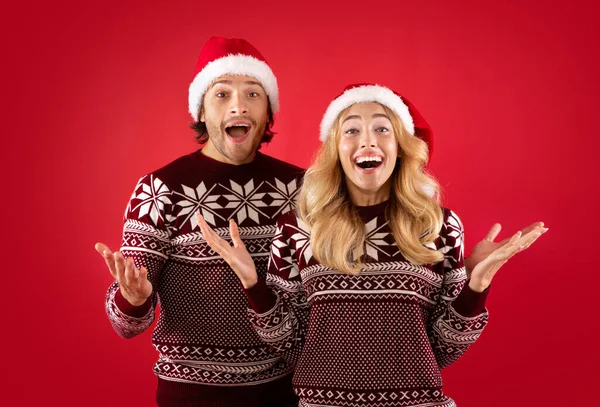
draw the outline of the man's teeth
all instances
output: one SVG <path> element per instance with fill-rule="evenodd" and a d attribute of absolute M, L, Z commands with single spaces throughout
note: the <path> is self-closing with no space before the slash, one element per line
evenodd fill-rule
<path fill-rule="evenodd" d="M 356 159 L 356 163 L 358 164 L 369 161 L 380 162 L 382 161 L 382 157 L 378 156 L 374 156 L 370 157 L 359 157 Z"/>

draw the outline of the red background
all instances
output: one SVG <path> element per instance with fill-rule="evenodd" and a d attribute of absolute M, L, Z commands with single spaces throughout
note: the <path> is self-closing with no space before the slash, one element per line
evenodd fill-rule
<path fill-rule="evenodd" d="M 36 2 L 4 3 L 0 19 L 2 34 L 2 105 L 4 246 L 1 345 L 1 405 L 144 406 L 153 404 L 156 379 L 151 369 L 156 357 L 147 333 L 127 342 L 113 332 L 104 313 L 104 293 L 112 279 L 92 245 L 100 239 L 115 249 L 120 242 L 121 216 L 138 177 L 196 148 L 187 113 L 187 92 L 199 49 L 210 35 L 247 38 L 265 54 L 280 82 L 282 112 L 276 117 L 276 137 L 264 152 L 305 167 L 320 144 L 317 139 L 318 123 L 329 101 L 348 83 L 367 81 L 383 83 L 409 96 L 436 130 L 436 149 L 431 167 L 445 189 L 445 203 L 462 217 L 467 232 L 467 253 L 496 220 L 504 225 L 503 237 L 534 221 L 544 220 L 551 229 L 531 249 L 510 261 L 496 278 L 489 302 L 491 321 L 483 336 L 458 363 L 444 371 L 445 389 L 461 406 L 550 406 L 595 405 L 599 376 L 598 325 L 597 217 L 598 135 L 598 13 L 590 0 L 544 4 L 534 1 L 365 1 L 321 2 L 173 1 L 166 2 L 136 1 Z"/>

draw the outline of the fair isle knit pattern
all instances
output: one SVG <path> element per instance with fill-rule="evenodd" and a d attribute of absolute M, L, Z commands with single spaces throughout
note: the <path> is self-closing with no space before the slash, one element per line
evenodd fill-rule
<path fill-rule="evenodd" d="M 454 406 L 454 401 L 443 393 L 440 370 L 455 362 L 480 335 L 488 320 L 485 304 L 486 293 L 474 293 L 466 284 L 463 248 L 463 227 L 457 215 L 444 208 L 444 224 L 439 236 L 430 248 L 444 252 L 444 261 L 434 265 L 417 266 L 407 261 L 399 251 L 384 215 L 386 202 L 372 207 L 357 208 L 367 230 L 365 264 L 359 275 L 347 275 L 318 263 L 312 256 L 308 229 L 293 211 L 279 218 L 271 252 L 268 275 L 246 292 L 251 306 L 248 315 L 260 337 L 296 367 L 293 383 L 301 405 L 306 407 L 329 406 L 357 407 Z"/>
<path fill-rule="evenodd" d="M 106 309 L 110 322 L 118 334 L 125 338 L 130 338 L 145 331 L 155 319 L 155 307 L 160 304 L 160 312 L 151 340 L 159 355 L 154 371 L 163 380 L 225 387 L 257 385 L 274 381 L 290 373 L 291 367 L 271 348 L 262 342 L 247 319 L 247 300 L 233 271 L 206 243 L 202 238 L 195 214 L 199 211 L 219 235 L 229 238 L 228 221 L 231 217 L 238 223 L 242 239 L 255 261 L 259 274 L 266 275 L 270 244 L 275 230 L 275 221 L 280 214 L 291 209 L 298 190 L 302 169 L 259 153 L 253 162 L 239 166 L 223 164 L 206 157 L 198 150 L 140 179 L 127 206 L 121 251 L 124 256 L 133 258 L 137 267 L 146 266 L 153 289 L 152 297 L 141 307 L 133 307 L 121 296 L 117 281 L 112 284 L 106 296 Z"/>

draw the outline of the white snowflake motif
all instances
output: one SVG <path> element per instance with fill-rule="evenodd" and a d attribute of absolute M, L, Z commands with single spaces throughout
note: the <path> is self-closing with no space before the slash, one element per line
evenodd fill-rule
<path fill-rule="evenodd" d="M 272 242 L 269 264 L 273 263 L 280 264 L 275 258 L 281 259 L 287 265 L 279 267 L 280 271 L 290 268 L 289 278 L 296 277 L 299 273 L 299 269 L 294 257 L 295 253 L 298 252 L 299 256 L 303 257 L 307 265 L 312 256 L 312 250 L 310 244 L 310 237 L 307 225 L 298 218 L 296 218 L 298 226 L 287 224 L 283 226 L 278 226 Z M 289 241 L 283 237 L 282 231 L 284 227 L 290 228 L 294 231 Z M 287 246 L 289 250 L 289 254 L 285 249 Z"/>
<path fill-rule="evenodd" d="M 252 179 L 243 186 L 243 187 L 235 182 L 230 180 L 231 188 L 226 188 L 233 194 L 226 194 L 222 196 L 230 202 L 226 206 L 226 208 L 236 208 L 231 216 L 236 216 L 237 223 L 241 224 L 245 219 L 249 218 L 258 224 L 260 223 L 259 214 L 268 217 L 264 212 L 258 208 L 267 207 L 267 204 L 262 200 L 266 194 L 257 192 L 263 183 L 254 188 L 254 182 Z"/>
<path fill-rule="evenodd" d="M 307 265 L 312 255 L 312 248 L 310 244 L 310 232 L 309 227 L 298 217 L 296 218 L 298 227 L 293 228 L 297 231 L 291 237 L 295 244 L 292 252 L 299 251 L 299 255 L 304 257 L 304 261 Z"/>
<path fill-rule="evenodd" d="M 136 199 L 141 201 L 132 208 L 132 211 L 139 209 L 138 218 L 148 215 L 156 227 L 160 218 L 164 222 L 163 216 L 165 204 L 170 204 L 172 203 L 169 197 L 170 191 L 166 185 L 158 178 L 150 174 L 148 183 L 143 181 L 146 177 L 142 178 L 139 182 L 131 199 Z"/>
<path fill-rule="evenodd" d="M 272 244 L 268 267 L 270 268 L 271 263 L 280 264 L 273 258 L 276 257 L 282 260 L 286 265 L 282 265 L 279 267 L 280 271 L 290 268 L 292 269 L 289 276 L 290 278 L 298 275 L 298 269 L 295 265 L 290 252 L 286 254 L 289 254 L 284 256 L 285 250 L 284 250 L 287 245 L 287 243 L 283 238 L 282 232 L 283 226 L 278 226 L 276 230 Z"/>
<path fill-rule="evenodd" d="M 296 196 L 299 191 L 296 179 L 294 179 L 287 184 L 287 185 L 281 181 L 275 178 L 275 186 L 268 182 L 266 183 L 275 189 L 280 192 L 270 192 L 269 194 L 274 200 L 269 206 L 273 207 L 280 206 L 280 208 L 274 213 L 273 218 L 277 217 L 280 213 L 285 213 L 294 209 L 294 200 Z"/>
<path fill-rule="evenodd" d="M 386 222 L 379 226 L 377 226 L 377 218 L 372 219 L 372 220 L 365 224 L 366 232 L 365 244 L 366 254 L 372 258 L 378 261 L 378 252 L 388 255 L 385 251 L 381 249 L 381 246 L 389 246 L 391 245 L 384 240 L 391 233 L 387 232 L 380 232 L 380 230 L 386 226 L 388 222 Z"/>
<path fill-rule="evenodd" d="M 203 181 L 195 188 L 191 188 L 182 184 L 183 194 L 179 192 L 175 192 L 176 195 L 184 198 L 177 202 L 176 205 L 182 207 L 181 211 L 178 213 L 178 217 L 184 216 L 185 218 L 181 225 L 185 224 L 189 219 L 192 231 L 198 227 L 196 214 L 200 211 L 206 222 L 214 226 L 216 225 L 215 220 L 215 216 L 225 221 L 227 220 L 218 214 L 214 209 L 222 207 L 214 201 L 220 196 L 210 196 L 209 194 L 214 188 L 214 186 L 208 191 Z"/>
<path fill-rule="evenodd" d="M 464 254 L 464 231 L 462 223 L 458 217 L 455 213 L 451 211 L 448 217 L 446 225 L 447 231 L 446 236 L 443 240 L 444 246 L 440 251 L 445 254 L 452 250 L 459 247 L 458 258 L 463 258 Z M 447 267 L 451 267 L 449 260 L 446 257 L 443 264 Z M 453 241 L 452 243 L 448 240 Z M 454 239 L 447 239 L 452 238 Z"/>

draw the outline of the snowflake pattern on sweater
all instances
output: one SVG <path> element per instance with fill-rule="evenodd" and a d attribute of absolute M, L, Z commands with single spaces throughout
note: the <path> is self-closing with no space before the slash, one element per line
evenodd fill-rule
<path fill-rule="evenodd" d="M 250 302 L 249 317 L 260 337 L 296 367 L 293 384 L 302 406 L 386 407 L 407 406 L 454 406 L 454 402 L 442 392 L 441 370 L 456 361 L 480 335 L 489 318 L 484 304 L 487 293 L 475 293 L 466 286 L 463 227 L 457 215 L 444 208 L 444 223 L 438 239 L 429 247 L 444 252 L 444 261 L 437 264 L 417 266 L 407 261 L 399 251 L 384 215 L 385 203 L 359 209 L 367 231 L 365 264 L 359 275 L 347 275 L 318 263 L 312 256 L 308 229 L 293 211 L 278 219 L 267 276 L 246 292 Z"/>
<path fill-rule="evenodd" d="M 151 297 L 141 307 L 133 307 L 122 297 L 116 280 L 106 294 L 106 312 L 115 331 L 124 338 L 134 337 L 150 327 L 156 316 L 155 309 L 160 304 L 158 319 L 151 340 L 159 355 L 153 371 L 164 380 L 220 386 L 248 386 L 274 381 L 290 373 L 291 367 L 271 348 L 262 342 L 247 319 L 247 299 L 241 291 L 238 279 L 222 258 L 213 251 L 202 237 L 195 214 L 199 211 L 219 235 L 229 238 L 228 221 L 231 217 L 238 223 L 242 240 L 255 260 L 258 272 L 265 276 L 277 216 L 292 208 L 303 170 L 297 167 L 258 153 L 253 163 L 236 166 L 216 162 L 197 151 L 141 178 L 137 184 L 126 208 L 122 248 L 122 255 L 133 258 L 136 267 L 146 266 L 153 291 Z"/>

